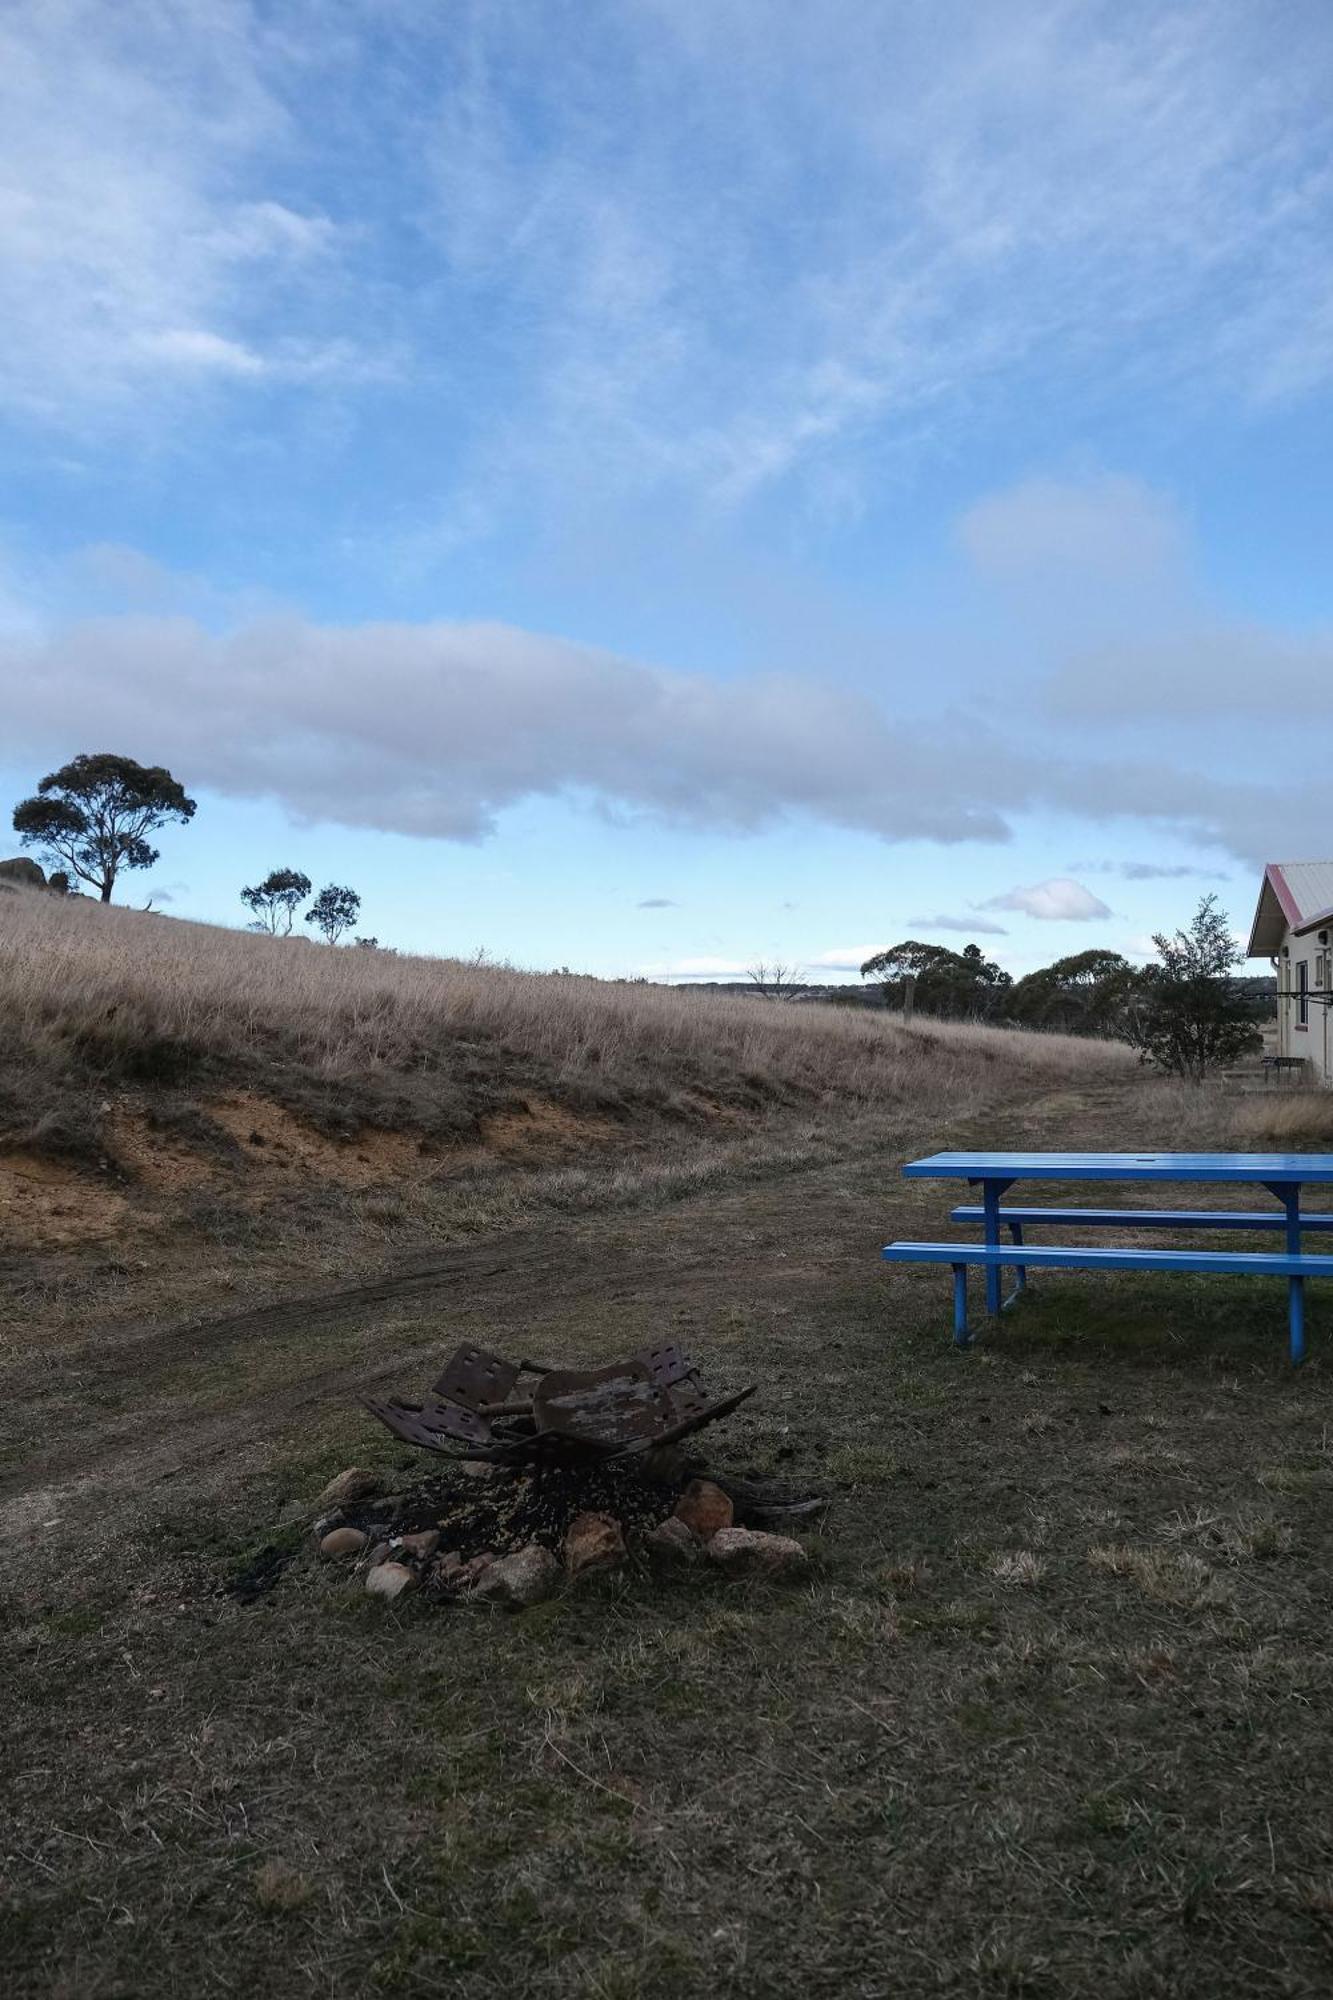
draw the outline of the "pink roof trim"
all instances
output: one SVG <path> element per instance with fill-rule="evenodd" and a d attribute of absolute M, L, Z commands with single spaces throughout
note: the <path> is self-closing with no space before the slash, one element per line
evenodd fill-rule
<path fill-rule="evenodd" d="M 1273 888 L 1288 924 L 1293 929 L 1301 925 L 1302 917 L 1299 906 L 1286 881 L 1280 864 L 1270 862 L 1265 869 L 1265 875 Z"/>

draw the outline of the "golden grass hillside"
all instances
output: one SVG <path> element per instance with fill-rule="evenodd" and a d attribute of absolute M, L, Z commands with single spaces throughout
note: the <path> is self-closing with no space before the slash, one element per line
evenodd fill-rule
<path fill-rule="evenodd" d="M 822 1103 L 881 1104 L 928 1092 L 945 1103 L 996 1075 L 1049 1082 L 1129 1067 L 1129 1054 L 1106 1044 L 965 1025 L 901 1022 L 877 1011 L 718 995 L 275 939 L 75 900 L 14 891 L 0 898 L 0 1127 L 11 1146 L 77 1145 L 79 1124 L 96 1115 L 96 1096 L 128 1085 L 203 1092 L 221 1085 L 253 1088 L 332 1135 L 350 1137 L 363 1127 L 411 1131 L 437 1143 L 475 1137 L 486 1118 L 541 1097 L 574 1113 L 618 1122 L 650 1117 L 692 1121 Z"/>
<path fill-rule="evenodd" d="M 855 1148 L 942 1143 L 959 1117 L 1134 1073 L 1129 1052 L 1111 1045 L 974 1027 L 902 1022 L 880 1011 L 768 1001 L 273 939 L 94 903 L 17 891 L 0 894 L 0 1281 L 29 1325 L 55 1326 L 119 1311 L 160 1312 L 368 1269 L 400 1251 L 521 1224 L 542 1211 L 595 1211 L 659 1201 L 756 1173 L 784 1173 Z"/>

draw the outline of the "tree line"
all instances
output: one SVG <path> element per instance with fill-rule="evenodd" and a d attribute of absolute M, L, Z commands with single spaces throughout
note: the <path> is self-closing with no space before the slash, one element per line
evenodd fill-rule
<path fill-rule="evenodd" d="M 58 892 L 79 893 L 78 883 L 87 884 L 104 904 L 110 904 L 120 874 L 153 866 L 160 854 L 147 837 L 166 825 L 189 823 L 197 806 L 169 771 L 110 753 L 82 754 L 42 779 L 33 795 L 15 806 L 12 823 L 24 847 L 39 847 L 54 865 L 47 885 Z M 298 908 L 312 896 L 311 878 L 296 870 L 280 867 L 255 886 L 242 888 L 239 896 L 252 915 L 251 929 L 277 936 L 290 935 Z M 330 884 L 319 891 L 304 918 L 330 944 L 337 944 L 357 923 L 362 902 L 358 893 L 345 885 Z M 377 939 L 357 937 L 359 946 L 377 948 Z"/>
<path fill-rule="evenodd" d="M 1245 958 L 1214 895 L 1206 895 L 1186 930 L 1154 934 L 1157 961 L 1138 968 L 1117 952 L 1096 947 L 1061 959 L 1016 980 L 972 942 L 959 951 L 910 939 L 872 955 L 861 967 L 861 977 L 879 979 L 887 1004 L 902 1007 L 910 990 L 916 1009 L 939 1018 L 976 1020 L 1030 1029 L 1125 1040 L 1154 1066 L 1195 1080 L 1259 1048 L 1262 1005 L 1234 976 Z"/>

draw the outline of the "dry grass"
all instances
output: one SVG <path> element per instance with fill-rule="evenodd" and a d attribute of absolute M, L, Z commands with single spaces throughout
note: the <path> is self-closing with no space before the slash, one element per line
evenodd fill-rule
<path fill-rule="evenodd" d="M 1155 1083 L 1160 1114 L 1173 1130 L 1172 1144 L 1181 1148 L 1233 1148 L 1237 1150 L 1333 1150 L 1333 1090 L 1295 1090 L 1282 1086 L 1254 1092 L 1229 1091 L 1215 1079 L 1201 1086 L 1160 1080 Z"/>
<path fill-rule="evenodd" d="M 77 1151 L 86 1133 L 70 1095 L 134 1082 L 172 1086 L 223 1080 L 247 1082 L 335 1131 L 371 1124 L 449 1137 L 474 1132 L 479 1118 L 535 1090 L 588 1114 L 664 1114 L 688 1120 L 827 1101 L 885 1104 L 929 1090 L 942 1103 L 973 1094 L 998 1073 L 1059 1081 L 1127 1070 L 1129 1054 L 1110 1045 L 963 1025 L 903 1024 L 881 1013 L 765 1000 L 321 946 L 302 940 L 277 940 L 137 912 L 16 892 L 0 897 L 0 1012 L 6 1051 L 0 1075 L 0 1128 L 39 1123 L 45 1149 Z"/>
<path fill-rule="evenodd" d="M 731 2000 L 1217 2000 L 1288 2000 L 1329 1990 L 1330 1936 L 1328 1573 L 1333 1566 L 1327 1304 L 1314 1288 L 1311 1365 L 1293 1375 L 1282 1351 L 1280 1286 L 1045 1278 L 969 1353 L 950 1344 L 948 1284 L 934 1269 L 884 1271 L 877 1243 L 937 1229 L 949 1192 L 896 1179 L 899 1152 L 869 1115 L 829 1118 L 852 1135 L 840 1157 L 684 1179 L 647 1213 L 584 1184 L 525 1230 L 435 1258 L 435 1270 L 245 1316 L 97 1330 L 75 1353 L 23 1331 L 0 1355 L 0 1666 L 6 1690 L 0 1933 L 6 2000 L 177 2000 L 178 1994 L 556 2000 Z M 762 1390 L 709 1442 L 716 1461 L 830 1492 L 810 1571 L 795 1588 L 622 1570 L 516 1617 L 382 1606 L 312 1553 L 292 1508 L 353 1462 L 412 1478 L 415 1466 L 355 1403 L 361 1388 L 425 1384 L 456 1340 L 596 1363 L 670 1330 L 689 1340 L 720 1385 L 762 1377 Z M 988 1096 L 946 1127 L 924 1075 L 912 1141 L 1152 1148 L 1175 1138 L 1169 1089 L 1041 1086 Z M 268 1596 L 246 1605 L 216 1593 L 265 1548 L 298 1552 Z"/>

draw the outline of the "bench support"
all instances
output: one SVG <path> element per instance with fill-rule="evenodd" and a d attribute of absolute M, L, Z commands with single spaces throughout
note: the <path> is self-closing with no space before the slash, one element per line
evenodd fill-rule
<path fill-rule="evenodd" d="M 954 1283 L 954 1342 L 957 1347 L 966 1347 L 972 1342 L 967 1322 L 967 1266 L 956 1262 L 952 1267 Z"/>
<path fill-rule="evenodd" d="M 1004 1302 L 1005 1308 L 1014 1305 L 1027 1286 L 1027 1267 L 1019 1263 L 1016 1267 L 1016 1279 L 1014 1287 Z M 1023 1244 L 1023 1228 L 1021 1223 L 1011 1222 L 1009 1226 L 1012 1239 L 1015 1246 L 1021 1248 Z"/>

